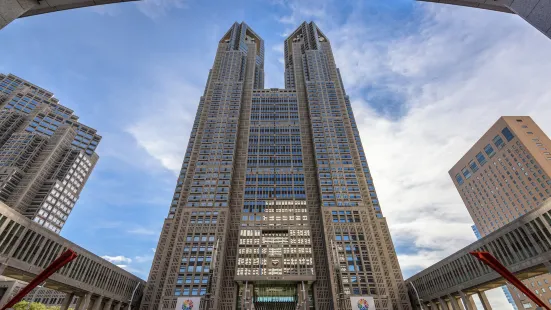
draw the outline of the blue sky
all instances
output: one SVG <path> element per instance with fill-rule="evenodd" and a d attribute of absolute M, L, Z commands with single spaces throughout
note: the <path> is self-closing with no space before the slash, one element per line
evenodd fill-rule
<path fill-rule="evenodd" d="M 62 233 L 66 237 L 146 279 L 162 223 L 167 211 L 197 105 L 213 60 L 218 40 L 234 21 L 245 21 L 266 40 L 266 87 L 283 87 L 283 40 L 302 20 L 315 20 L 331 41 L 337 64 L 341 69 L 347 91 L 350 95 L 383 210 L 389 222 L 404 275 L 409 276 L 475 240 L 470 227 L 472 221 L 446 172 L 500 115 L 531 115 L 546 132 L 551 132 L 551 91 L 549 84 L 551 41 L 514 15 L 405 0 L 290 0 L 244 1 L 147 0 L 137 3 L 127 3 L 61 12 L 17 20 L 0 31 L 0 72 L 15 74 L 55 93 L 62 103 L 75 110 L 85 124 L 97 128 L 103 139 L 98 150 L 100 159 Z M 493 303 L 505 310 L 498 292 Z"/>

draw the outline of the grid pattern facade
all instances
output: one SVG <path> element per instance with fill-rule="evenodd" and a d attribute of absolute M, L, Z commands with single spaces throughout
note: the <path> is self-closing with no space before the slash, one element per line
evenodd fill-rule
<path fill-rule="evenodd" d="M 429 304 L 440 303 L 442 307 L 449 302 L 456 304 L 458 297 L 469 296 L 476 293 L 498 287 L 506 283 L 505 279 L 488 266 L 468 253 L 474 251 L 483 251 L 491 253 L 496 258 L 509 270 L 526 283 L 525 279 L 548 272 L 551 255 L 551 201 L 547 201 L 539 208 L 493 232 L 406 280 L 414 284 L 408 287 L 412 296 L 416 296 L 415 287 L 421 301 L 425 306 Z M 535 305 L 526 300 L 526 306 L 521 305 L 522 309 L 536 309 Z"/>
<path fill-rule="evenodd" d="M 141 309 L 174 309 L 178 296 L 202 296 L 202 309 L 253 309 L 287 305 L 293 309 L 352 309 L 349 296 L 373 296 L 378 309 L 411 309 L 389 231 L 381 211 L 350 104 L 334 61 L 330 44 L 314 23 L 303 23 L 285 42 L 285 89 L 263 89 L 264 41 L 244 23 L 235 23 L 222 39 L 199 106 L 174 196 L 162 231 L 150 274 Z"/>
<path fill-rule="evenodd" d="M 79 123 L 72 110 L 60 104 L 53 94 L 16 76 L 0 74 L 0 127 L 3 131 L 0 135 L 0 200 L 46 228 L 59 233 L 67 219 L 85 183 L 98 159 L 95 150 L 101 138 L 94 129 Z"/>
<path fill-rule="evenodd" d="M 90 298 L 91 293 L 110 299 L 124 305 L 128 305 L 134 291 L 139 283 L 140 287 L 136 291 L 134 301 L 139 300 L 142 293 L 144 283 L 141 279 L 93 254 L 35 223 L 4 204 L 0 202 L 0 257 L 5 263 L 2 272 L 3 276 L 19 279 L 28 282 L 69 248 L 75 251 L 78 255 L 76 259 L 63 267 L 43 284 L 47 287 L 52 287 L 59 291 L 74 292 L 76 296 Z M 57 295 L 49 290 L 44 289 L 42 295 Z"/>
<path fill-rule="evenodd" d="M 537 208 L 551 196 L 551 141 L 530 117 L 522 116 L 501 117 L 449 172 L 482 238 L 521 216 Z M 546 291 L 546 283 L 551 283 L 551 275 L 544 275 L 524 282 L 528 287 L 532 288 L 541 298 L 547 302 L 551 299 L 551 292 Z M 510 287 L 511 291 L 518 308 L 524 307 L 526 297 Z M 533 285 L 538 283 L 542 285 Z"/>

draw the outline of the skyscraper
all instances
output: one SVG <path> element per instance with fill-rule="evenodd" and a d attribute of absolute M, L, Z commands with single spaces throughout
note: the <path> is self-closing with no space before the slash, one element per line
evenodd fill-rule
<path fill-rule="evenodd" d="M 101 138 L 94 129 L 80 123 L 72 110 L 60 104 L 53 94 L 31 83 L 13 75 L 0 75 L 0 200 L 41 225 L 57 233 L 61 230 L 77 200 L 81 191 L 98 159 L 95 150 Z"/>
<path fill-rule="evenodd" d="M 481 236 L 485 236 L 538 206 L 551 196 L 551 141 L 547 136 L 531 118 L 526 116 L 509 116 L 500 118 L 451 169 L 449 173 L 469 212 Z M 545 275 L 523 281 L 525 285 L 539 295 L 543 301 L 551 305 L 551 275 Z M 527 308 L 531 300 L 509 285 L 509 289 L 518 308 L 523 309 Z"/>
<path fill-rule="evenodd" d="M 248 25 L 235 23 L 219 42 L 215 60 L 199 105 L 171 206 L 163 227 L 141 306 L 141 310 L 174 309 L 183 305 L 198 304 L 201 297 L 201 309 L 350 309 L 375 304 L 378 309 L 411 309 L 397 258 L 385 219 L 382 214 L 352 111 L 328 39 L 314 23 L 303 23 L 285 41 L 285 89 L 264 89 L 264 41 Z"/>

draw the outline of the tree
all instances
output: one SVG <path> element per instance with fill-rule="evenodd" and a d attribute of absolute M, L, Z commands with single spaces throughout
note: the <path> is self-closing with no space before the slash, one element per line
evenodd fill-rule
<path fill-rule="evenodd" d="M 43 304 L 35 302 L 34 302 L 30 304 L 30 306 L 29 310 L 47 310 L 47 307 Z M 29 302 L 25 301 L 20 301 L 20 302 L 15 305 L 14 305 L 13 309 L 16 310 L 27 310 L 27 308 L 29 304 Z"/>

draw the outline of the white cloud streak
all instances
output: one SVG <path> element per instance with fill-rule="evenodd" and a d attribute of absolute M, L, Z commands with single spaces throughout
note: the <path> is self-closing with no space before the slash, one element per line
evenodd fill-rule
<path fill-rule="evenodd" d="M 133 273 L 143 278 L 147 278 L 149 268 L 151 264 L 153 259 L 153 255 L 149 253 L 142 255 L 137 255 L 132 258 L 123 255 L 111 256 L 105 255 L 100 257 L 112 263 L 118 267 L 124 269 L 129 272 Z"/>
<path fill-rule="evenodd" d="M 135 227 L 137 228 L 133 228 L 126 231 L 131 234 L 138 235 L 154 236 L 159 234 L 159 231 L 156 230 L 143 227 Z"/>
<path fill-rule="evenodd" d="M 129 263 L 132 263 L 132 259 L 121 255 L 115 256 L 111 256 L 105 255 L 100 257 L 120 267 L 122 264 L 123 266 Z"/>
<path fill-rule="evenodd" d="M 133 136 L 138 145 L 156 159 L 166 168 L 175 172 L 179 171 L 181 166 L 199 100 L 202 90 L 181 77 L 170 73 L 171 68 L 159 74 L 153 85 L 155 92 L 143 94 L 137 102 L 139 113 L 138 120 L 126 128 L 127 132 Z"/>

